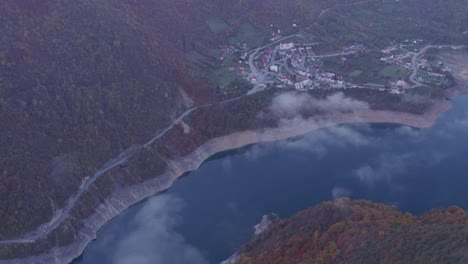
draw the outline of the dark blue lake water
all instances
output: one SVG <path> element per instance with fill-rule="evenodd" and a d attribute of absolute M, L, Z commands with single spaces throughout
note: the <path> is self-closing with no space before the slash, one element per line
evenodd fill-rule
<path fill-rule="evenodd" d="M 454 108 L 440 117 L 435 126 L 429 129 L 417 129 L 393 125 L 346 125 L 318 131 L 294 139 L 274 143 L 260 144 L 220 154 L 205 162 L 201 168 L 176 182 L 172 188 L 166 192 L 155 196 L 131 208 L 102 228 L 96 241 L 90 244 L 82 256 L 76 263 L 115 263 L 119 264 L 180 263 L 217 263 L 229 257 L 238 247 L 251 238 L 254 225 L 258 223 L 263 215 L 272 212 L 283 218 L 288 217 L 301 210 L 340 196 L 348 196 L 354 199 L 365 199 L 395 205 L 414 214 L 421 214 L 431 209 L 457 205 L 468 210 L 468 95 L 454 101 Z"/>

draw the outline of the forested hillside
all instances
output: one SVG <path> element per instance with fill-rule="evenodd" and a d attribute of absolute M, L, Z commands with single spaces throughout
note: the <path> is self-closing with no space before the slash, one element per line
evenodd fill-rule
<path fill-rule="evenodd" d="M 468 263 L 468 212 L 456 206 L 441 210 L 435 210 L 418 217 L 398 211 L 395 207 L 364 201 L 351 201 L 347 199 L 341 199 L 334 202 L 325 202 L 313 208 L 305 210 L 290 218 L 276 223 L 266 232 L 256 236 L 239 251 L 241 258 L 239 262 L 252 264 L 257 263 L 346 263 L 450 263 Z"/>
<path fill-rule="evenodd" d="M 1 1 L 0 6 L 0 117 L 0 165 L 2 170 L 0 184 L 0 211 L 1 217 L 0 238 L 4 239 L 21 233 L 45 222 L 50 216 L 53 208 L 61 208 L 80 183 L 82 178 L 92 173 L 111 157 L 134 144 L 144 142 L 158 129 L 168 124 L 185 107 L 180 93 L 187 85 L 178 79 L 179 70 L 183 70 L 180 52 L 169 44 L 170 39 L 151 30 L 151 24 L 142 24 L 141 18 L 123 5 L 119 6 L 113 1 Z"/>
<path fill-rule="evenodd" d="M 49 220 L 53 210 L 60 209 L 86 176 L 90 176 L 108 160 L 133 145 L 143 143 L 187 108 L 186 100 L 189 96 L 195 104 L 216 100 L 214 86 L 207 77 L 197 79 L 187 74 L 187 52 L 194 50 L 201 52 L 222 43 L 227 35 L 216 35 L 209 31 L 206 22 L 209 17 L 216 16 L 231 22 L 234 27 L 239 25 L 232 18 L 242 19 L 260 27 L 281 14 L 285 17 L 294 15 L 293 4 L 272 0 L 270 4 L 253 1 L 188 1 L 72 0 L 6 0 L 0 2 L 0 150 L 0 218 L 3 223 L 0 228 L 0 239 L 10 238 L 28 231 Z"/>
<path fill-rule="evenodd" d="M 349 6 L 345 7 L 342 0 L 116 0 L 1 0 L 0 6 L 0 241 L 19 238 L 51 220 L 54 214 L 60 213 L 86 180 L 125 150 L 147 141 L 165 128 L 190 107 L 224 100 L 217 91 L 219 85 L 210 73 L 220 68 L 219 53 L 224 47 L 248 42 L 251 49 L 269 41 L 271 34 L 270 23 L 276 23 L 285 33 L 307 29 L 329 48 L 358 41 L 377 47 L 391 40 L 408 36 L 411 32 L 423 31 L 436 41 L 450 40 L 456 43 L 466 41 L 468 36 L 459 34 L 468 23 L 466 19 L 467 1 L 453 0 L 448 8 L 443 1 L 406 0 L 409 4 L 392 9 L 387 5 L 375 5 L 376 1 L 368 1 L 359 12 Z M 38 254 L 58 245 L 68 245 L 77 240 L 75 236 L 98 205 L 116 190 L 153 178 L 167 169 L 167 160 L 188 153 L 211 138 L 242 130 L 276 125 L 272 120 L 257 120 L 257 113 L 268 106 L 275 91 L 270 90 L 227 104 L 199 109 L 184 120 L 192 127 L 192 134 L 182 138 L 183 128 L 179 123 L 151 148 L 144 149 L 123 164 L 89 186 L 58 227 L 34 243 L 0 243 L 0 260 Z M 396 109 L 419 113 L 427 108 L 401 103 L 399 97 L 391 96 L 377 100 L 374 92 L 358 91 L 355 96 L 368 101 L 374 109 Z M 321 13 L 331 7 L 339 7 L 328 13 Z M 232 87 L 246 84 L 232 81 Z M 449 25 L 442 24 L 447 15 Z M 434 38 L 443 32 L 444 38 Z M 320 14 L 325 14 L 321 20 L 317 19 Z M 390 16 L 395 12 L 403 16 Z M 300 26 L 294 29 L 291 22 Z M 363 2 L 351 0 L 345 3 Z"/>

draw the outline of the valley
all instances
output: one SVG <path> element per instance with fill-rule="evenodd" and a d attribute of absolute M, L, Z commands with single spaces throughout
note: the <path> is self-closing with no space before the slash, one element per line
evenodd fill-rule
<path fill-rule="evenodd" d="M 319 128 L 354 122 L 395 122 L 417 127 L 427 127 L 434 123 L 438 115 L 449 108 L 448 97 L 465 93 L 466 62 L 455 57 L 466 56 L 468 37 L 458 25 L 468 21 L 466 15 L 456 16 L 442 35 L 439 20 L 441 13 L 454 12 L 465 14 L 463 2 L 440 12 L 419 13 L 417 23 L 402 16 L 392 18 L 406 21 L 404 30 L 392 20 L 381 20 L 387 13 L 423 11 L 425 3 L 418 0 L 396 2 L 358 1 L 317 1 L 288 3 L 278 0 L 272 0 L 267 3 L 208 1 L 187 5 L 179 2 L 146 0 L 134 5 L 124 1 L 108 1 L 65 3 L 53 0 L 41 2 L 31 0 L 21 4 L 9 0 L 0 4 L 3 35 L 0 39 L 0 80 L 1 160 L 0 207 L 4 224 L 0 229 L 0 263 L 21 263 L 22 259 L 34 256 L 44 263 L 68 261 L 80 253 L 100 226 L 135 202 L 167 188 L 181 175 L 196 168 L 207 158 L 217 152 L 261 141 L 273 141 L 299 135 Z M 294 117 L 301 119 L 303 123 L 291 123 L 291 116 L 280 116 L 273 105 L 285 95 L 309 100 L 309 104 L 290 102 Z M 323 106 L 336 98 L 352 105 L 333 109 Z M 155 184 L 140 194 L 129 191 L 151 181 Z M 98 208 L 105 205 L 111 211 L 103 215 Z M 97 215 L 102 218 L 94 223 L 87 221 Z M 442 2 L 435 1 L 432 7 L 439 8 Z M 201 155 L 190 162 L 193 153 Z M 411 28 L 416 24 L 426 30 Z M 128 201 L 118 201 L 129 194 Z M 116 192 L 120 198 L 111 199 Z M 83 230 L 92 230 L 83 235 Z"/>

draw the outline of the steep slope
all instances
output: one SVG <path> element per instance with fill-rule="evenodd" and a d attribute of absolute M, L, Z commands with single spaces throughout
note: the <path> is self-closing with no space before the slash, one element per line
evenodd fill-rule
<path fill-rule="evenodd" d="M 215 100 L 213 86 L 207 78 L 195 79 L 187 74 L 186 53 L 191 50 L 203 51 L 224 41 L 224 36 L 217 37 L 209 31 L 206 22 L 207 18 L 215 15 L 227 20 L 240 14 L 249 7 L 262 11 L 262 17 L 266 19 L 283 12 L 288 16 L 290 5 L 272 1 L 273 5 L 259 4 L 255 1 L 162 1 L 146 0 L 138 1 L 80 0 L 76 1 L 42 0 L 7 0 L 0 3 L 0 140 L 0 218 L 3 223 L 0 227 L 0 239 L 9 239 L 25 233 L 48 221 L 54 211 L 63 208 L 71 194 L 75 193 L 85 177 L 90 176 L 111 158 L 134 145 L 143 143 L 169 124 L 188 107 L 188 96 L 198 104 Z M 254 12 L 242 19 L 259 22 Z"/>
<path fill-rule="evenodd" d="M 325 202 L 313 208 L 302 211 L 290 218 L 271 225 L 268 231 L 256 236 L 239 251 L 239 263 L 466 263 L 468 259 L 468 212 L 456 206 L 441 210 L 435 210 L 418 217 L 399 211 L 393 207 L 366 201 L 351 201 L 347 199 L 341 199 L 334 202 Z"/>
<path fill-rule="evenodd" d="M 68 197 L 81 182 L 82 178 L 95 170 L 111 157 L 134 144 L 143 142 L 158 129 L 168 124 L 176 114 L 185 108 L 181 95 L 183 83 L 178 82 L 176 72 L 180 53 L 172 49 L 156 35 L 140 26 L 138 19 L 105 1 L 1 1 L 0 6 L 1 19 L 0 58 L 0 72 L 1 150 L 0 211 L 3 224 L 0 228 L 0 238 L 5 239 L 44 222 L 51 214 L 52 208 L 61 208 Z"/>
<path fill-rule="evenodd" d="M 70 1 L 48 0 L 7 0 L 0 2 L 0 151 L 0 241 L 21 238 L 61 213 L 85 181 L 102 168 L 105 163 L 136 144 L 143 144 L 161 130 L 169 125 L 193 103 L 200 104 L 215 100 L 213 86 L 207 78 L 197 80 L 187 74 L 187 52 L 195 49 L 201 51 L 217 45 L 224 40 L 211 33 L 206 25 L 207 17 L 218 15 L 228 18 L 243 11 L 245 1 L 234 1 L 221 4 L 217 1 L 87 0 Z M 165 162 L 156 151 L 146 151 L 129 166 L 131 173 L 109 182 L 104 179 L 91 186 L 92 190 L 79 199 L 70 220 L 52 236 L 52 244 L 69 244 L 80 225 L 76 219 L 86 218 L 117 186 L 123 187 L 159 174 L 167 168 Z M 50 246 L 49 242 L 43 241 L 36 247 L 31 244 L 0 244 L 0 259 L 35 254 Z M 249 1 L 249 6 L 256 1 Z"/>
<path fill-rule="evenodd" d="M 297 0 L 293 1 L 277 0 L 258 1 L 254 0 L 137 0 L 0 0 L 0 223 L 0 260 L 36 255 L 58 247 L 89 240 L 95 233 L 87 234 L 86 239 L 77 236 L 84 228 L 86 219 L 98 211 L 98 206 L 108 201 L 109 196 L 130 186 L 152 179 L 171 169 L 168 160 L 189 153 L 211 138 L 247 129 L 261 128 L 276 125 L 272 120 L 259 121 L 255 116 L 267 106 L 275 92 L 268 91 L 233 102 L 208 108 L 200 108 L 184 121 L 192 127 L 192 134 L 186 137 L 184 128 L 174 121 L 193 105 L 202 105 L 220 100 L 216 93 L 216 85 L 208 73 L 219 68 L 218 48 L 233 39 L 243 26 L 258 33 L 257 43 L 268 40 L 270 23 L 282 24 L 285 32 L 292 31 L 291 21 L 307 26 L 329 7 L 343 4 L 342 0 Z M 350 25 L 348 31 L 359 30 L 366 21 L 366 17 L 356 25 L 348 23 L 349 19 L 340 8 L 337 22 L 329 18 L 324 25 L 314 24 L 325 31 L 317 31 L 317 35 L 326 39 L 338 24 Z M 398 97 L 377 100 L 373 91 L 360 91 L 356 96 L 367 100 L 383 109 L 390 105 L 401 110 Z M 142 148 L 124 164 L 114 163 L 120 154 L 133 153 L 135 144 Z M 208 25 L 208 19 L 221 20 L 227 27 L 215 32 Z M 163 131 L 169 132 L 151 147 L 141 145 Z M 426 3 L 421 0 L 409 0 L 415 10 Z M 466 18 L 457 14 L 450 25 L 460 24 Z M 364 40 L 371 39 L 376 32 L 385 32 L 376 27 Z M 194 66 L 190 53 L 202 58 Z M 457 8 L 463 14 L 463 1 L 457 0 Z M 63 217 L 57 226 L 50 226 L 57 217 Z M 200 75 L 190 74 L 194 67 L 199 68 Z M 95 181 L 87 182 L 94 175 L 104 176 Z M 116 165 L 101 173 L 109 163 Z"/>

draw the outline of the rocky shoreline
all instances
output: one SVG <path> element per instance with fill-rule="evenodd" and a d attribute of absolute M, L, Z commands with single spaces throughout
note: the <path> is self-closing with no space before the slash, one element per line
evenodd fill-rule
<path fill-rule="evenodd" d="M 432 126 L 440 114 L 451 109 L 451 105 L 448 100 L 444 99 L 436 103 L 423 116 L 400 112 L 367 110 L 363 110 L 351 113 L 337 113 L 323 116 L 319 119 L 306 119 L 294 125 L 286 125 L 276 128 L 255 130 L 240 132 L 212 139 L 200 146 L 189 155 L 172 160 L 169 171 L 141 184 L 137 184 L 128 188 L 119 190 L 106 199 L 104 203 L 98 206 L 93 214 L 85 220 L 84 228 L 76 236 L 76 241 L 71 245 L 53 248 L 49 253 L 27 258 L 0 261 L 0 264 L 33 263 L 68 263 L 80 255 L 89 243 L 96 238 L 96 234 L 100 228 L 110 220 L 117 216 L 131 206 L 150 196 L 167 189 L 181 176 L 188 172 L 196 170 L 207 159 L 216 153 L 256 143 L 279 141 L 298 136 L 320 129 L 342 124 L 359 123 L 391 123 L 420 128 L 427 128 Z M 456 94 L 460 95 L 468 91 L 464 91 Z"/>

